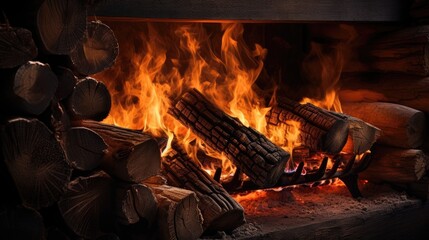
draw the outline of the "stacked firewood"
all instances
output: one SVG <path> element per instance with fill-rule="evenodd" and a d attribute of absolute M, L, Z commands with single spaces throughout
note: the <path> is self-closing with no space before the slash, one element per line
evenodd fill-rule
<path fill-rule="evenodd" d="M 109 113 L 111 106 L 111 96 L 103 82 L 90 76 L 111 67 L 115 63 L 119 48 L 117 40 L 110 27 L 99 21 L 88 21 L 87 12 L 94 1 L 35 0 L 30 2 L 18 1 L 2 6 L 4 22 L 0 27 L 0 75 L 2 79 L 1 124 L 1 159 L 0 163 L 1 187 L 5 189 L 0 206 L 0 228 L 3 236 L 9 239 L 118 239 L 198 239 L 204 232 L 232 230 L 245 222 L 243 209 L 223 188 L 186 155 L 180 144 L 176 143 L 161 163 L 161 151 L 164 141 L 142 131 L 123 128 L 101 122 Z"/>
<path fill-rule="evenodd" d="M 355 28 L 357 35 L 364 34 L 366 41 L 349 45 L 355 53 L 344 66 L 345 71 L 342 75 L 340 97 L 344 113 L 357 117 L 381 129 L 381 135 L 372 149 L 372 161 L 367 170 L 360 174 L 361 178 L 376 182 L 384 182 L 398 186 L 421 198 L 426 199 L 429 192 L 428 171 L 429 167 L 427 154 L 429 150 L 427 131 L 429 124 L 428 114 L 429 110 L 429 27 L 424 20 L 429 16 L 427 11 L 429 4 L 425 1 L 415 1 L 410 13 L 410 22 L 405 25 L 395 25 L 395 27 L 375 26 L 369 31 L 364 32 L 362 25 Z"/>

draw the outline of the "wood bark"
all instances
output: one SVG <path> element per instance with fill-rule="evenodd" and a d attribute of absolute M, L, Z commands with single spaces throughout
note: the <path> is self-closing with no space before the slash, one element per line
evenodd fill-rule
<path fill-rule="evenodd" d="M 3 239 L 22 239 L 41 240 L 45 239 L 45 228 L 42 217 L 39 212 L 31 208 L 18 205 L 16 206 L 2 205 L 0 208 L 0 229 Z"/>
<path fill-rule="evenodd" d="M 425 112 L 429 112 L 429 78 L 410 75 L 398 74 L 378 74 L 354 75 L 343 75 L 341 90 L 339 91 L 339 95 L 341 102 L 388 102 L 395 103 L 416 109 Z"/>
<path fill-rule="evenodd" d="M 383 144 L 396 147 L 407 148 L 417 148 L 421 146 L 425 136 L 426 118 L 423 112 L 404 106 L 392 103 L 376 102 L 372 103 L 343 103 L 342 106 L 343 111 L 348 114 L 361 119 L 380 128 L 381 130 L 381 134 L 377 142 Z"/>
<path fill-rule="evenodd" d="M 156 197 L 158 202 L 158 213 L 157 217 L 159 232 L 159 239 L 164 240 L 172 240 L 170 239 L 185 240 L 197 239 L 202 235 L 203 231 L 202 222 L 203 222 L 198 203 L 198 199 L 195 193 L 191 191 L 166 185 L 149 185 Z"/>
<path fill-rule="evenodd" d="M 394 72 L 418 75 L 421 76 L 429 76 L 429 26 L 423 26 L 409 27 L 386 34 L 381 35 L 371 40 L 368 44 L 368 48 L 365 54 L 369 64 L 370 70 L 382 72 Z"/>
<path fill-rule="evenodd" d="M 292 100 L 285 98 L 279 98 L 276 106 L 274 106 L 266 116 L 269 129 L 273 129 L 282 124 L 288 124 L 288 121 L 295 121 L 299 123 L 300 136 L 299 141 L 304 145 L 315 151 L 322 151 L 332 153 L 336 153 L 340 152 L 346 143 L 348 135 L 349 123 L 342 118 L 330 113 L 329 111 L 319 108 L 309 103 L 305 104 L 301 104 Z"/>
<path fill-rule="evenodd" d="M 38 50 L 33 39 L 30 31 L 24 28 L 15 28 L 8 26 L 0 26 L 0 68 L 12 68 L 24 64 L 29 61 L 34 59 L 37 56 Z"/>
<path fill-rule="evenodd" d="M 108 145 L 108 151 L 105 155 L 101 167 L 111 175 L 124 181 L 138 183 L 151 176 L 158 174 L 160 170 L 161 154 L 157 141 L 151 136 L 140 131 L 127 129 L 111 125 L 89 120 L 82 120 L 84 121 L 75 122 L 75 125 L 79 125 L 91 129 L 100 135 Z"/>
<path fill-rule="evenodd" d="M 72 94 L 68 100 L 69 105 L 69 109 L 73 118 L 78 119 L 90 119 L 100 121 L 107 117 L 110 111 L 111 105 L 111 97 L 109 92 L 104 83 L 95 79 L 91 77 L 86 77 L 78 82 L 75 87 Z"/>
<path fill-rule="evenodd" d="M 10 69 L 2 72 L 2 76 L 4 82 L 2 85 L 2 95 L 4 96 L 3 107 L 9 113 L 13 112 L 18 114 L 37 115 L 41 114 L 42 112 L 46 110 L 54 96 L 58 85 L 58 81 L 56 76 L 51 69 L 49 65 L 36 61 L 29 61 L 15 69 Z"/>
<path fill-rule="evenodd" d="M 73 232 L 79 236 L 87 238 L 95 238 L 112 231 L 112 229 L 114 218 L 112 213 L 114 192 L 113 180 L 105 172 L 101 171 L 86 177 L 79 177 L 70 182 L 65 192 L 57 203 L 61 214 L 66 224 Z"/>
<path fill-rule="evenodd" d="M 82 41 L 71 51 L 70 56 L 76 71 L 84 75 L 91 75 L 100 72 L 113 65 L 118 55 L 118 48 L 119 50 L 118 42 L 112 30 L 105 24 L 98 21 L 94 21 L 87 23 L 87 27 Z"/>
<path fill-rule="evenodd" d="M 426 161 L 427 157 L 421 150 L 415 149 L 405 149 L 381 146 L 377 145 L 372 150 L 372 159 L 367 169 L 359 174 L 360 178 L 369 180 L 375 182 L 405 183 L 411 183 L 420 180 L 426 172 Z"/>
<path fill-rule="evenodd" d="M 204 96 L 194 88 L 186 93 L 178 100 L 176 104 L 169 109 L 169 113 L 177 119 L 183 124 L 188 127 L 209 146 L 215 150 L 223 153 L 256 184 L 260 186 L 268 187 L 274 185 L 284 171 L 285 165 L 290 156 L 290 154 L 275 145 L 264 136 L 255 130 L 245 126 L 238 120 L 227 115 L 214 105 L 204 98 Z"/>
<path fill-rule="evenodd" d="M 2 152 L 8 171 L 12 177 L 19 194 L 24 205 L 37 209 L 49 206 L 55 203 L 63 193 L 65 187 L 69 182 L 72 170 L 66 161 L 64 152 L 52 133 L 43 123 L 38 120 L 31 120 L 22 118 L 18 118 L 9 121 L 3 128 L 1 134 Z"/>
<path fill-rule="evenodd" d="M 158 204 L 155 196 L 150 188 L 143 184 L 135 184 L 127 185 L 122 184 L 116 188 L 116 194 L 115 213 L 117 217 L 119 223 L 126 225 L 130 225 L 142 222 L 139 226 L 146 226 L 146 228 L 150 228 L 156 219 L 157 207 Z"/>
<path fill-rule="evenodd" d="M 245 223 L 244 211 L 240 204 L 235 201 L 226 191 L 221 184 L 217 182 L 204 171 L 198 164 L 194 162 L 177 142 L 173 142 L 168 154 L 162 158 L 162 166 L 163 172 L 167 179 L 169 185 L 187 189 L 195 192 L 199 200 L 199 207 L 204 220 L 203 225 L 205 231 L 227 231 L 232 230 Z"/>

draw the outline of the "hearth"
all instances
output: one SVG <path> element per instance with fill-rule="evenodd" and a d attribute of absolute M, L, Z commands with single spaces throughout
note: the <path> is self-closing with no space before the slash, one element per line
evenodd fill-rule
<path fill-rule="evenodd" d="M 2 232 L 13 240 L 27 235 L 37 239 L 258 239 L 359 238 L 420 236 L 426 234 L 429 185 L 426 129 L 428 125 L 429 27 L 426 1 L 233 1 L 87 1 L 39 0 L 27 4 L 2 6 L 5 24 L 0 26 L 0 75 L 4 80 L 2 91 L 1 165 L 2 185 L 7 193 L 1 204 L 0 221 Z"/>

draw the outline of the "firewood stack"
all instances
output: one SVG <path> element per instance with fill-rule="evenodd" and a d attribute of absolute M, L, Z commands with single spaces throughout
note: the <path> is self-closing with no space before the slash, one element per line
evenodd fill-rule
<path fill-rule="evenodd" d="M 429 138 L 427 134 L 429 105 L 429 25 L 427 25 L 429 2 L 415 0 L 410 10 L 410 20 L 407 25 L 385 26 L 374 26 L 369 30 L 361 26 L 355 28 L 357 35 L 362 34 L 364 36 L 349 44 L 355 54 L 346 61 L 341 79 L 341 88 L 339 93 L 344 113 L 361 119 L 381 129 L 381 135 L 372 149 L 372 161 L 367 170 L 360 174 L 361 178 L 378 183 L 383 182 L 392 184 L 406 190 L 411 194 L 426 199 L 429 192 L 429 183 L 427 179 L 429 166 L 428 162 Z M 367 41 L 360 41 L 364 37 Z"/>
<path fill-rule="evenodd" d="M 197 239 L 206 231 L 219 231 L 232 230 L 245 222 L 243 209 L 221 186 L 196 165 L 189 163 L 180 164 L 181 159 L 189 160 L 177 143 L 174 150 L 179 154 L 167 156 L 163 169 L 168 172 L 167 176 L 180 176 L 175 183 L 171 177 L 167 181 L 161 175 L 161 142 L 153 136 L 138 130 L 127 129 L 102 123 L 111 109 L 111 96 L 103 82 L 91 76 L 111 67 L 115 63 L 119 48 L 117 40 L 110 27 L 99 21 L 88 21 L 87 12 L 94 1 L 35 0 L 31 1 L 11 1 L 2 7 L 3 13 L 0 28 L 0 75 L 2 79 L 1 124 L 1 159 L 0 164 L 1 186 L 5 191 L 0 206 L 0 228 L 3 236 L 9 239 L 97 239 L 101 238 L 124 239 Z M 190 185 L 186 182 L 196 176 L 200 177 L 199 185 Z M 187 168 L 191 169 L 185 177 L 181 175 Z"/>

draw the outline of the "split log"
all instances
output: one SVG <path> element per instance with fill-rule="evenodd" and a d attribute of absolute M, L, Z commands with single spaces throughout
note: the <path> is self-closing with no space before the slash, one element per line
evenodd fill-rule
<path fill-rule="evenodd" d="M 375 182 L 405 183 L 415 182 L 421 179 L 426 172 L 426 160 L 427 156 L 421 150 L 415 149 L 405 149 L 381 146 L 375 146 L 372 150 L 372 159 L 367 169 L 359 174 L 360 178 Z"/>
<path fill-rule="evenodd" d="M 64 152 L 52 133 L 43 123 L 37 120 L 31 120 L 19 118 L 9 121 L 3 128 L 1 133 L 2 151 L 7 168 L 14 181 L 16 187 L 24 205 L 37 209 L 49 206 L 55 203 L 63 193 L 65 187 L 69 182 L 72 170 L 66 161 Z"/>
<path fill-rule="evenodd" d="M 198 203 L 198 199 L 195 193 L 191 191 L 166 185 L 149 185 L 156 197 L 158 202 L 158 212 L 157 219 L 158 223 L 159 239 L 164 240 L 169 240 L 173 239 L 182 240 L 188 240 L 197 239 L 202 235 L 203 231 L 202 222 L 203 222 Z"/>
<path fill-rule="evenodd" d="M 104 172 L 100 171 L 87 177 L 79 177 L 69 183 L 65 192 L 58 202 L 58 206 L 61 214 L 65 222 L 70 229 L 79 236 L 87 238 L 95 238 L 112 231 L 112 229 L 114 218 L 112 213 L 114 192 L 113 191 L 113 180 Z"/>
<path fill-rule="evenodd" d="M 264 136 L 252 128 L 244 126 L 240 121 L 227 115 L 209 101 L 196 89 L 192 89 L 183 95 L 175 105 L 170 108 L 168 112 L 183 124 L 189 128 L 209 146 L 215 150 L 223 153 L 257 185 L 265 187 L 273 186 L 284 171 L 286 163 L 290 157 L 289 153 L 275 145 Z"/>
<path fill-rule="evenodd" d="M 90 77 L 86 77 L 78 82 L 75 87 L 68 101 L 71 114 L 75 119 L 90 119 L 94 120 L 99 121 L 103 120 L 109 113 L 111 106 L 111 97 L 109 92 L 104 83 L 95 79 Z"/>
<path fill-rule="evenodd" d="M 187 189 L 195 192 L 199 200 L 199 205 L 203 218 L 203 226 L 205 231 L 227 231 L 235 229 L 245 223 L 244 211 L 240 204 L 235 201 L 226 191 L 221 184 L 214 180 L 198 165 L 194 162 L 177 142 L 173 142 L 170 151 L 163 157 L 162 164 L 162 168 L 169 185 Z"/>
<path fill-rule="evenodd" d="M 67 157 L 68 161 L 73 168 L 84 171 L 92 170 L 100 166 L 102 162 L 103 157 L 106 153 L 107 149 L 107 145 L 101 136 L 92 130 L 84 127 L 73 127 L 66 132 L 63 136 L 61 141 Z"/>
<path fill-rule="evenodd" d="M 429 26 L 416 26 L 406 28 L 386 34 L 384 34 L 370 41 L 368 48 L 365 54 L 369 62 L 370 70 L 382 72 L 393 72 L 410 74 L 422 76 L 429 76 Z"/>
<path fill-rule="evenodd" d="M 272 108 L 266 116 L 269 131 L 282 124 L 287 124 L 290 120 L 299 122 L 300 137 L 299 141 L 304 145 L 315 151 L 322 151 L 330 153 L 339 153 L 343 148 L 347 141 L 349 125 L 344 119 L 336 115 L 332 114 L 328 111 L 317 107 L 309 103 L 303 104 L 284 98 L 278 99 L 277 105 Z"/>
<path fill-rule="evenodd" d="M 339 91 L 339 95 L 341 102 L 388 102 L 395 103 L 419 110 L 425 112 L 429 112 L 429 77 L 421 77 L 409 75 L 397 74 L 381 74 L 379 75 L 343 75 L 341 90 Z"/>
<path fill-rule="evenodd" d="M 9 26 L 0 26 L 0 68 L 13 68 L 26 63 L 27 62 L 34 59 L 37 55 L 38 51 L 36 46 L 32 37 L 32 33 L 28 30 L 23 28 L 13 28 Z"/>
<path fill-rule="evenodd" d="M 116 200 L 115 213 L 117 217 L 120 224 L 127 225 L 137 224 L 138 222 L 143 223 L 138 226 L 144 226 L 147 228 L 151 227 L 156 218 L 157 208 L 157 202 L 155 196 L 150 188 L 143 184 L 134 184 L 130 185 L 121 185 L 116 188 Z"/>
<path fill-rule="evenodd" d="M 91 75 L 102 71 L 112 66 L 115 62 L 119 50 L 118 42 L 112 30 L 105 24 L 98 21 L 92 21 L 87 24 L 87 28 L 82 41 L 71 51 L 70 56 L 72 62 L 75 67 L 76 71 L 84 75 Z"/>
<path fill-rule="evenodd" d="M 422 145 L 425 135 L 426 119 L 424 113 L 422 112 L 405 106 L 392 103 L 375 102 L 373 103 L 343 103 L 342 106 L 343 111 L 348 114 L 361 119 L 380 128 L 381 130 L 381 135 L 377 142 L 383 144 L 396 147 L 407 148 L 417 148 Z"/>
<path fill-rule="evenodd" d="M 49 106 L 50 102 L 54 96 L 58 85 L 58 81 L 56 76 L 51 69 L 49 65 L 34 61 L 30 61 L 20 66 L 18 69 L 12 69 L 2 72 L 2 76 L 4 83 L 2 91 L 5 101 L 2 103 L 6 109 L 10 112 L 39 115 Z"/>
<path fill-rule="evenodd" d="M 76 85 L 78 80 L 77 78 L 70 69 L 64 67 L 58 66 L 57 66 L 53 68 L 53 70 L 56 75 L 58 79 L 58 85 L 55 96 L 58 100 L 62 100 L 66 98 L 73 92 L 74 88 Z"/>
<path fill-rule="evenodd" d="M 0 206 L 0 228 L 1 234 L 3 239 L 22 239 L 41 240 L 45 239 L 45 229 L 42 217 L 39 212 L 31 208 L 26 207 L 17 205 L 19 206 Z"/>
<path fill-rule="evenodd" d="M 149 177 L 159 173 L 161 166 L 161 153 L 156 140 L 151 136 L 140 131 L 123 128 L 112 125 L 89 120 L 84 120 L 74 123 L 76 124 L 91 129 L 100 135 L 108 145 L 108 151 L 105 155 L 101 167 L 111 175 L 124 181 L 138 183 Z"/>

